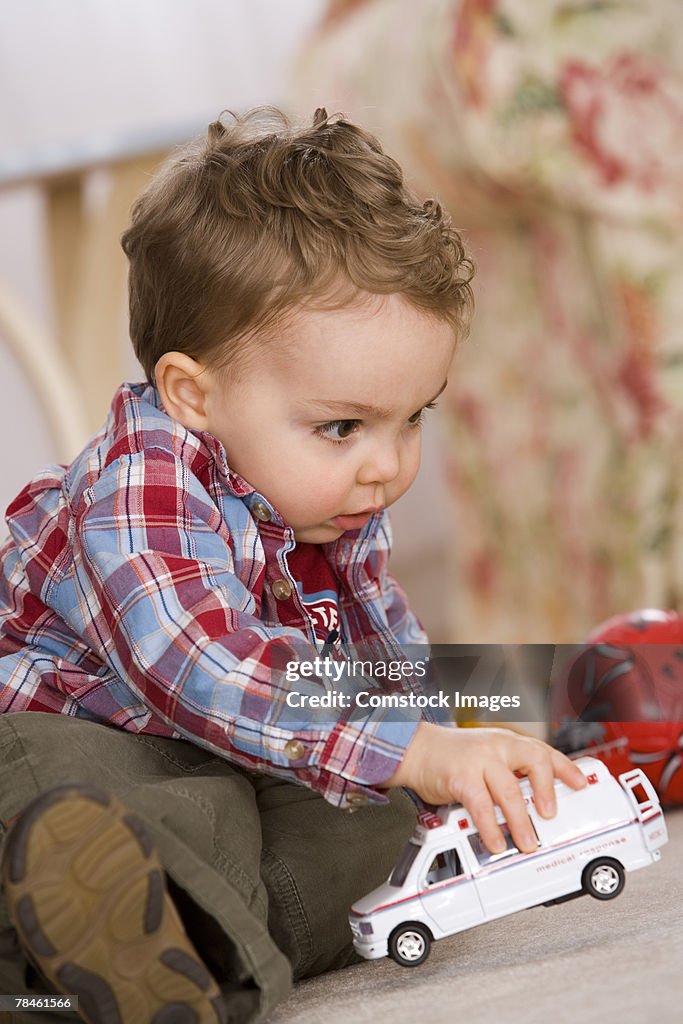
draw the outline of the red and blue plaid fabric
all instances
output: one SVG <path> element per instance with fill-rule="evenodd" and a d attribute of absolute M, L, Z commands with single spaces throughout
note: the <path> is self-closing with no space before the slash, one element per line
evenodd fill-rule
<path fill-rule="evenodd" d="M 52 466 L 36 476 L 7 508 L 10 537 L 0 551 L 0 712 L 45 711 L 83 717 L 135 732 L 187 739 L 242 767 L 286 778 L 314 789 L 335 805 L 346 807 L 349 794 L 362 791 L 375 803 L 386 799 L 375 787 L 394 772 L 421 716 L 408 708 L 399 720 L 378 708 L 359 719 L 358 713 L 308 710 L 298 714 L 295 727 L 285 712 L 287 687 L 274 682 L 271 666 L 274 646 L 299 660 L 308 648 L 312 659 L 317 653 L 313 624 L 299 596 L 285 557 L 295 546 L 293 534 L 267 499 L 229 469 L 224 448 L 212 435 L 188 431 L 165 414 L 155 389 L 143 383 L 119 388 L 104 427 L 69 467 Z M 377 644 L 386 650 L 427 641 L 399 586 L 386 571 L 391 539 L 387 513 L 375 515 L 364 529 L 322 547 L 338 577 L 341 629 L 345 642 Z M 291 598 L 276 600 L 271 584 L 284 579 L 291 585 Z M 251 513 L 258 502 L 260 517 Z"/>

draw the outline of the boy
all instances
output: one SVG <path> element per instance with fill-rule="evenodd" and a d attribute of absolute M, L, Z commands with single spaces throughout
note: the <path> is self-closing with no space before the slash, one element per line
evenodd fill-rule
<path fill-rule="evenodd" d="M 77 993 L 81 1018 L 95 1022 L 247 1021 L 268 1013 L 295 979 L 343 965 L 352 959 L 345 911 L 352 900 L 385 877 L 415 820 L 404 786 L 429 803 L 463 800 L 492 850 L 505 845 L 492 808 L 501 805 L 519 848 L 533 849 L 535 841 L 513 772 L 530 774 L 541 813 L 553 814 L 553 774 L 578 787 L 584 783 L 579 769 L 543 743 L 499 730 L 456 730 L 427 721 L 411 708 L 396 722 L 381 709 L 358 714 L 308 709 L 288 718 L 287 689 L 270 670 L 276 656 L 315 658 L 321 645 L 362 644 L 380 658 L 426 638 L 387 568 L 390 538 L 386 509 L 413 483 L 420 460 L 420 421 L 442 390 L 470 308 L 470 262 L 436 202 L 419 203 L 405 188 L 399 168 L 363 129 L 318 110 L 312 126 L 297 130 L 274 110 L 212 124 L 205 143 L 178 156 L 138 200 L 122 244 L 130 262 L 131 338 L 149 381 L 119 388 L 104 429 L 68 468 L 51 468 L 31 482 L 7 510 L 11 536 L 2 553 L 0 584 L 1 821 L 11 829 L 4 853 L 5 921 L 0 920 L 0 984 L 4 992 Z"/>

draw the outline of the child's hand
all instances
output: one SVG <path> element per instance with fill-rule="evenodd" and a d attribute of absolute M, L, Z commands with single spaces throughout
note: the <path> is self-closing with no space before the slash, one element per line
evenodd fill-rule
<path fill-rule="evenodd" d="M 506 849 L 503 834 L 495 818 L 494 803 L 500 807 L 517 848 L 524 852 L 533 852 L 537 847 L 537 840 L 514 771 L 528 776 L 533 789 L 536 808 L 542 817 L 552 818 L 556 811 L 554 781 L 555 776 L 574 789 L 584 788 L 586 781 L 581 770 L 565 756 L 542 741 L 501 728 L 450 729 L 427 723 L 420 723 L 401 764 L 385 785 L 409 787 L 428 803 L 439 805 L 459 801 L 467 808 L 487 847 L 495 854 Z"/>

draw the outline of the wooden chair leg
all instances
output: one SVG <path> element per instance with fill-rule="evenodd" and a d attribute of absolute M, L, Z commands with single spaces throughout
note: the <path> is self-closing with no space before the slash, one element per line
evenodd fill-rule
<path fill-rule="evenodd" d="M 0 280 L 0 339 L 10 347 L 36 392 L 53 434 L 57 460 L 70 461 L 84 444 L 89 432 L 88 422 L 83 399 L 74 381 L 71 369 L 60 350 L 45 334 L 22 307 L 16 297 L 8 291 Z"/>

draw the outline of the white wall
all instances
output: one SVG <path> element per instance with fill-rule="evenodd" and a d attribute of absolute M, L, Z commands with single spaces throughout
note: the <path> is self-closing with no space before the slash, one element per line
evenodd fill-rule
<path fill-rule="evenodd" d="M 3 150 L 14 147 L 28 150 L 46 145 L 59 146 L 71 139 L 204 119 L 226 105 L 240 108 L 261 102 L 279 102 L 286 94 L 290 58 L 326 4 L 324 0 L 23 0 L 14 3 L 4 0 L 0 15 L 0 109 Z"/>

